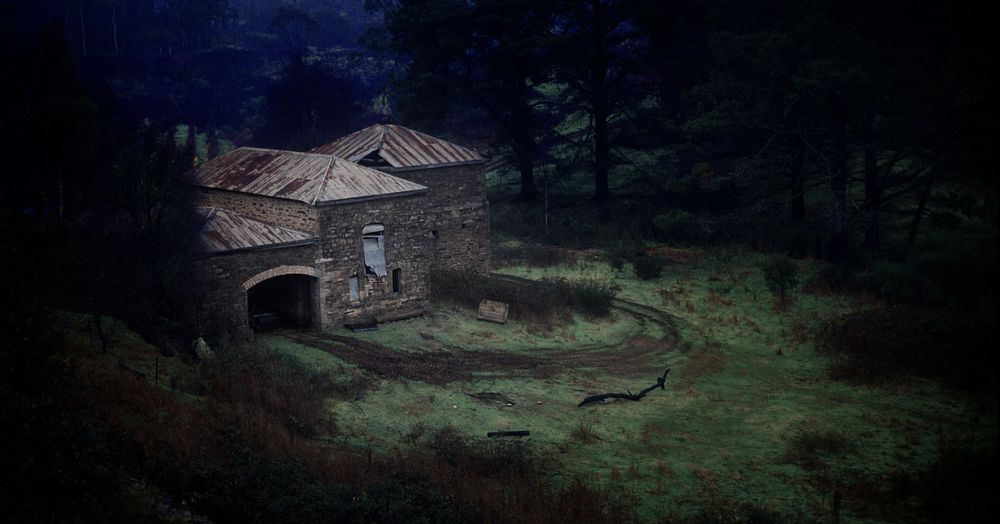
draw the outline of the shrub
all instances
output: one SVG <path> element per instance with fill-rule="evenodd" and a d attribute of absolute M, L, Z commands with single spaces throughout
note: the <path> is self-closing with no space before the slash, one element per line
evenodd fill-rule
<path fill-rule="evenodd" d="M 991 318 L 982 318 L 908 306 L 891 306 L 853 312 L 823 323 L 816 336 L 817 347 L 834 357 L 830 369 L 832 377 L 863 382 L 876 382 L 913 374 L 944 379 L 960 387 L 993 392 L 997 379 L 992 372 L 996 363 L 995 352 L 991 349 L 997 327 Z"/>
<path fill-rule="evenodd" d="M 895 478 L 893 494 L 897 500 L 916 498 L 933 521 L 971 522 L 992 522 L 997 512 L 997 499 L 991 487 L 997 484 L 997 452 L 995 443 L 985 448 L 972 442 L 954 442 L 943 446 L 937 459 L 928 469 L 913 475 L 900 475 Z"/>
<path fill-rule="evenodd" d="M 518 476 L 530 476 L 542 471 L 543 461 L 526 440 L 488 439 L 467 438 L 452 426 L 445 426 L 426 435 L 425 444 L 437 457 L 456 469 L 482 477 L 507 479 Z"/>
<path fill-rule="evenodd" d="M 782 308 L 786 307 L 786 301 L 787 293 L 798 284 L 798 266 L 794 261 L 784 256 L 775 256 L 768 259 L 761 267 L 762 274 L 766 285 L 770 291 L 779 297 Z"/>
<path fill-rule="evenodd" d="M 610 266 L 616 271 L 621 271 L 626 263 L 634 259 L 639 251 L 636 247 L 616 247 L 609 249 L 606 253 L 606 259 Z"/>
<path fill-rule="evenodd" d="M 694 225 L 691 215 L 684 210 L 676 209 L 655 216 L 652 221 L 654 226 L 662 232 L 666 240 L 674 242 L 690 242 L 704 240 L 698 234 L 697 228 Z"/>
<path fill-rule="evenodd" d="M 550 282 L 523 282 L 489 277 L 480 273 L 445 270 L 435 270 L 431 276 L 431 285 L 432 301 L 447 303 L 476 310 L 483 299 L 498 300 L 509 304 L 511 317 L 523 320 L 547 321 L 570 307 L 570 298 L 561 287 Z"/>
<path fill-rule="evenodd" d="M 335 388 L 328 376 L 316 372 L 292 357 L 263 349 L 257 346 L 236 346 L 222 353 L 216 366 L 208 369 L 206 379 L 208 394 L 213 401 L 236 406 L 243 410 L 255 411 L 282 421 L 288 431 L 301 435 L 312 435 L 320 432 L 324 401 Z"/>
<path fill-rule="evenodd" d="M 658 278 L 661 274 L 666 262 L 662 257 L 645 255 L 636 257 L 633 261 L 633 270 L 636 276 L 642 280 L 650 280 Z"/>
<path fill-rule="evenodd" d="M 517 245 L 519 246 L 500 245 L 493 248 L 492 253 L 493 260 L 501 264 L 506 263 L 521 263 L 536 267 L 548 267 L 573 262 L 573 257 L 567 256 L 567 252 L 556 247 L 538 244 Z"/>
<path fill-rule="evenodd" d="M 560 285 L 567 291 L 571 298 L 573 307 L 587 315 L 601 317 L 608 316 L 611 311 L 611 307 L 616 294 L 611 285 L 592 280 L 585 280 L 581 281 L 561 281 Z"/>

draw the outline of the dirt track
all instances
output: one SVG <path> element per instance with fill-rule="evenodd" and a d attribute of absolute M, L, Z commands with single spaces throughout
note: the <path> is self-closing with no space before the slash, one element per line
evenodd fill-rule
<path fill-rule="evenodd" d="M 669 329 L 671 335 L 663 340 L 644 336 L 634 338 L 623 345 L 594 350 L 578 351 L 564 349 L 540 351 L 534 354 L 488 349 L 473 350 L 453 348 L 442 351 L 399 351 L 373 343 L 349 337 L 324 333 L 309 333 L 295 332 L 284 335 L 295 341 L 324 351 L 382 377 L 416 380 L 434 384 L 472 380 L 477 378 L 515 374 L 544 378 L 563 372 L 582 369 L 597 369 L 624 376 L 640 376 L 661 371 L 665 361 L 663 354 L 674 349 L 679 341 L 675 330 Z M 669 318 L 663 312 L 637 304 L 616 301 L 615 307 L 644 318 L 670 326 Z"/>

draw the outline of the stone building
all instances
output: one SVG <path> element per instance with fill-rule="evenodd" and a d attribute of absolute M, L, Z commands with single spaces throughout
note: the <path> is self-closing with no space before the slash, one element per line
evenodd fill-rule
<path fill-rule="evenodd" d="M 243 147 L 201 164 L 191 176 L 203 221 L 199 239 L 202 252 L 199 264 L 207 278 L 205 306 L 210 316 L 235 337 L 246 336 L 252 329 L 279 323 L 327 329 L 348 323 L 391 320 L 422 314 L 429 306 L 431 268 L 436 267 L 486 272 L 489 264 L 489 223 L 483 176 L 484 159 L 476 152 L 399 126 L 372 126 L 308 153 Z M 368 144 L 360 138 L 376 137 Z"/>
<path fill-rule="evenodd" d="M 314 149 L 310 152 L 334 155 L 428 187 L 427 211 L 434 248 L 434 263 L 445 268 L 488 272 L 490 260 L 490 236 L 489 205 L 486 197 L 484 171 L 485 159 L 474 151 L 398 125 L 374 125 Z"/>

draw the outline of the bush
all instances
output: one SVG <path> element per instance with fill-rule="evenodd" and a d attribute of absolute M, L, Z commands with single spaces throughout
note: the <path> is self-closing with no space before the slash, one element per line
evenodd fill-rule
<path fill-rule="evenodd" d="M 257 411 L 280 420 L 288 431 L 299 435 L 308 436 L 320 433 L 325 399 L 336 389 L 330 378 L 313 370 L 294 358 L 253 346 L 236 346 L 224 352 L 214 367 L 208 369 L 206 382 L 209 397 L 214 401 L 236 406 L 242 410 Z"/>
<path fill-rule="evenodd" d="M 435 270 L 431 275 L 431 297 L 434 302 L 447 303 L 476 310 L 483 299 L 497 300 L 509 304 L 511 317 L 523 320 L 549 321 L 559 313 L 567 310 L 570 306 L 570 298 L 559 286 L 549 282 L 523 282 L 494 278 L 479 273 L 445 270 Z"/>
<path fill-rule="evenodd" d="M 452 426 L 445 426 L 426 435 L 424 445 L 432 451 L 436 457 L 451 466 L 465 472 L 488 478 L 509 479 L 515 477 L 533 476 L 541 471 L 544 463 L 527 441 L 521 440 L 494 439 L 488 440 L 465 437 Z"/>
<path fill-rule="evenodd" d="M 587 315 L 601 317 L 610 315 L 612 303 L 617 294 L 611 285 L 592 280 L 582 281 L 564 281 L 560 283 L 571 297 L 573 307 Z"/>
<path fill-rule="evenodd" d="M 686 242 L 696 240 L 696 235 L 692 235 L 691 219 L 689 214 L 685 210 L 675 209 L 659 215 L 656 215 L 653 219 L 653 224 L 662 232 L 668 240 L 678 242 Z"/>
<path fill-rule="evenodd" d="M 607 250 L 606 255 L 607 263 L 616 271 L 621 271 L 626 263 L 631 261 L 643 254 L 639 248 L 633 247 L 625 247 L 619 246 Z"/>
<path fill-rule="evenodd" d="M 794 261 L 784 256 L 775 256 L 768 259 L 761 267 L 762 274 L 766 285 L 770 291 L 779 297 L 783 309 L 786 305 L 786 301 L 787 293 L 798 284 L 798 266 Z"/>
<path fill-rule="evenodd" d="M 992 343 L 995 339 L 996 326 L 992 319 L 975 317 L 909 306 L 891 306 L 854 312 L 824 323 L 816 335 L 817 347 L 834 357 L 830 369 L 832 377 L 863 382 L 877 382 L 911 374 L 940 378 L 961 387 L 995 393 L 996 378 L 994 374 L 996 359 Z"/>
<path fill-rule="evenodd" d="M 650 280 L 658 278 L 666 264 L 666 261 L 660 257 L 644 255 L 636 257 L 633 261 L 633 270 L 636 276 L 642 280 Z"/>
<path fill-rule="evenodd" d="M 991 487 L 997 484 L 997 452 L 995 443 L 985 448 L 972 442 L 954 442 L 943 446 L 936 461 L 926 470 L 914 475 L 901 475 L 894 479 L 893 495 L 898 500 L 917 499 L 932 521 L 943 522 L 949 521 L 970 523 L 979 522 L 993 522 L 997 513 L 997 499 Z"/>

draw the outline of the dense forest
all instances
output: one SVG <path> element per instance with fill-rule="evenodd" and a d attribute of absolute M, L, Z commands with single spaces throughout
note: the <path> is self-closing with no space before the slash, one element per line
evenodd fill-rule
<path fill-rule="evenodd" d="M 646 258 L 649 245 L 708 250 L 739 248 L 785 261 L 814 261 L 823 268 L 807 284 L 776 261 L 765 271 L 782 298 L 795 286 L 865 299 L 881 307 L 846 317 L 819 336 L 830 346 L 858 344 L 856 332 L 879 340 L 878 356 L 846 353 L 847 366 L 900 370 L 941 381 L 990 406 L 996 406 L 997 176 L 992 156 L 996 143 L 996 43 L 992 17 L 977 2 L 783 0 L 46 0 L 0 0 L 0 149 L 5 160 L 0 176 L 0 311 L 3 466 L 0 519 L 111 520 L 132 510 L 125 486 L 155 484 L 179 506 L 186 489 L 208 493 L 194 512 L 216 520 L 321 520 L 334 513 L 350 521 L 413 521 L 413 510 L 433 521 L 488 520 L 446 491 L 494 467 L 527 484 L 524 506 L 535 509 L 530 490 L 556 501 L 545 517 L 494 516 L 495 521 L 558 520 L 597 514 L 609 522 L 623 518 L 616 503 L 584 483 L 551 493 L 542 487 L 542 464 L 516 462 L 512 449 L 461 449 L 464 478 L 446 477 L 438 463 L 406 455 L 403 470 L 378 457 L 368 485 L 343 487 L 352 467 L 373 469 L 370 449 L 323 471 L 308 452 L 276 460 L 271 437 L 212 426 L 214 443 L 197 443 L 174 455 L 156 453 L 158 439 L 188 438 L 174 434 L 133 436 L 152 429 L 101 425 L 101 401 L 130 392 L 81 385 L 81 372 L 68 365 L 57 312 L 80 314 L 103 349 L 123 337 L 120 321 L 167 356 L 193 355 L 192 340 L 204 335 L 221 354 L 229 341 L 208 336 L 199 298 L 207 285 L 191 266 L 198 221 L 183 178 L 196 165 L 239 146 L 260 146 L 304 151 L 373 123 L 397 123 L 476 148 L 486 156 L 495 258 L 531 261 L 568 250 L 599 250 L 613 265 Z M 319 407 L 326 392 L 294 366 L 266 376 L 273 357 L 253 352 L 249 363 L 226 360 L 189 393 L 215 399 L 204 412 L 172 411 L 151 395 L 135 401 L 163 417 L 234 416 L 246 403 L 278 417 L 274 399 L 290 388 Z M 996 478 L 974 464 L 995 464 L 995 442 L 986 459 L 970 460 L 949 474 L 989 486 Z M 235 389 L 233 375 L 265 376 L 262 398 Z M 319 423 L 302 414 L 300 438 L 317 434 Z M 170 465 L 186 459 L 202 468 L 192 474 Z M 248 508 L 225 502 L 246 495 Z"/>

